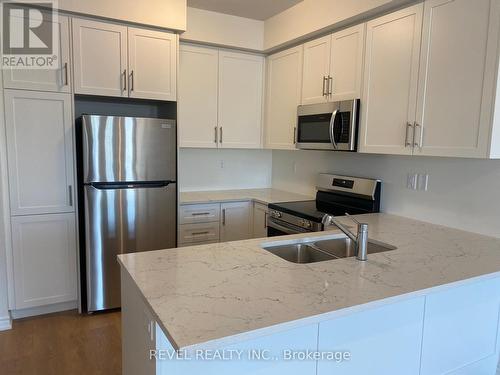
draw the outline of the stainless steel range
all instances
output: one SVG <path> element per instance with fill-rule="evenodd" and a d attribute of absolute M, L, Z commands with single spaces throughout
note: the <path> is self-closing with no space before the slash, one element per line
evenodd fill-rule
<path fill-rule="evenodd" d="M 336 216 L 353 215 L 379 212 L 380 208 L 381 184 L 380 180 L 325 174 L 320 174 L 318 178 L 316 200 L 270 204 L 269 209 L 268 232 L 269 237 L 292 234 L 320 231 L 324 230 L 322 220 L 325 214 Z"/>

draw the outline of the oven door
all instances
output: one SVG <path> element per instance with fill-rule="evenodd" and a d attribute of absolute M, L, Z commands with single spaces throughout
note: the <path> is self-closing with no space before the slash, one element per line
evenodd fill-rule
<path fill-rule="evenodd" d="M 359 100 L 350 100 L 346 101 L 302 106 L 298 106 L 298 122 L 296 132 L 296 147 L 300 149 L 329 150 L 348 151 L 356 151 L 357 147 L 357 132 L 358 122 Z"/>
<path fill-rule="evenodd" d="M 278 220 L 274 218 L 269 218 L 267 228 L 268 234 L 267 232 L 268 237 L 274 237 L 279 236 L 297 234 L 302 233 L 306 233 L 311 232 L 303 228 Z"/>

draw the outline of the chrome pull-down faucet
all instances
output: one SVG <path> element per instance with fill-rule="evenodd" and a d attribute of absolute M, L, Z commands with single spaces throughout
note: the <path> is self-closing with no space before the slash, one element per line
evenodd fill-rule
<path fill-rule="evenodd" d="M 361 261 L 366 261 L 368 252 L 368 224 L 364 223 L 361 223 L 346 213 L 346 216 L 357 224 L 357 233 L 355 234 L 348 229 L 348 228 L 338 221 L 338 219 L 332 215 L 326 214 L 323 216 L 322 223 L 325 227 L 325 229 L 330 226 L 334 225 L 337 227 L 347 236 L 355 243 L 356 253 L 356 258 Z"/>

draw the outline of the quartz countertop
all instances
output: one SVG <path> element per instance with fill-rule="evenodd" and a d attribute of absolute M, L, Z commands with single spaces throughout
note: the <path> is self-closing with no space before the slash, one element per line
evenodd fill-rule
<path fill-rule="evenodd" d="M 294 193 L 276 189 L 268 188 L 263 189 L 245 189 L 227 190 L 205 191 L 181 192 L 180 195 L 180 204 L 189 204 L 202 203 L 219 202 L 234 201 L 251 200 L 266 204 L 295 201 L 312 200 L 316 197 Z"/>
<path fill-rule="evenodd" d="M 366 263 L 350 258 L 307 264 L 295 264 L 282 259 L 261 248 L 264 243 L 290 241 L 298 238 L 339 237 L 339 231 L 320 232 L 271 238 L 265 238 L 121 255 L 118 260 L 134 281 L 175 349 L 187 349 L 223 346 L 303 325 L 315 323 L 436 290 L 471 281 L 471 279 L 500 276 L 500 239 L 485 236 L 386 214 L 368 214 L 355 217 L 369 224 L 370 238 L 395 246 L 396 250 L 369 255 Z M 348 227 L 352 224 L 348 219 L 343 218 Z"/>

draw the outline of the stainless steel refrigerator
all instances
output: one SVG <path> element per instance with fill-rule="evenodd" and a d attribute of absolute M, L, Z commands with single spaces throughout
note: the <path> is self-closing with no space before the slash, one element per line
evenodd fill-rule
<path fill-rule="evenodd" d="M 92 312 L 120 307 L 120 270 L 117 261 L 117 254 L 172 248 L 176 246 L 177 184 L 177 149 L 175 120 L 88 115 L 84 115 L 81 122 L 82 128 L 81 141 L 84 205 L 86 289 L 87 311 Z"/>

